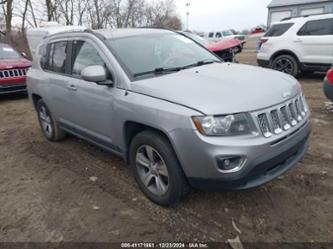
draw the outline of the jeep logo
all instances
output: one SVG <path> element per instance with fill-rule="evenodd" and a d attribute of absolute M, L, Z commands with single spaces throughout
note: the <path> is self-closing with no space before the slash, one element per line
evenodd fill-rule
<path fill-rule="evenodd" d="M 282 94 L 282 96 L 284 99 L 290 97 L 291 95 L 291 93 L 290 92 L 286 92 Z"/>

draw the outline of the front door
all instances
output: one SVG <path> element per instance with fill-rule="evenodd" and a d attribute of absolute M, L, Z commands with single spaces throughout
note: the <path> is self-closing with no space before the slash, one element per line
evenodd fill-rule
<path fill-rule="evenodd" d="M 333 46 L 333 17 L 328 19 L 323 19 L 319 20 L 309 21 L 300 29 L 294 42 L 298 44 L 298 46 L 303 57 L 301 62 L 305 63 L 328 64 L 332 64 Z"/>
<path fill-rule="evenodd" d="M 97 139 L 97 142 L 104 144 L 111 143 L 111 123 L 113 118 L 112 114 L 113 106 L 113 94 L 114 88 L 98 85 L 93 82 L 89 82 L 81 79 L 81 73 L 84 68 L 95 65 L 102 65 L 109 71 L 104 60 L 99 51 L 90 41 L 79 40 L 72 43 L 72 70 L 71 74 L 72 78 L 68 84 L 69 97 L 72 104 L 70 105 L 71 119 L 70 117 L 71 124 L 76 130 L 76 132 L 81 133 L 88 138 Z"/>

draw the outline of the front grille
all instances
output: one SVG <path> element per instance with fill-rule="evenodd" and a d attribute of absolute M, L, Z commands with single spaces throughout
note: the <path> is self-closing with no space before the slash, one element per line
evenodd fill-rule
<path fill-rule="evenodd" d="M 26 76 L 27 70 L 28 69 L 12 69 L 8 70 L 1 70 L 0 73 L 0 79 L 9 78 L 17 77 L 21 77 Z"/>
<path fill-rule="evenodd" d="M 307 110 L 305 101 L 302 95 L 297 97 L 289 101 L 284 104 L 277 107 L 257 114 L 257 120 L 260 130 L 264 136 L 264 137 L 268 138 L 272 136 L 273 134 L 277 135 L 282 133 L 290 129 L 299 125 L 303 121 L 307 114 L 308 110 Z"/>

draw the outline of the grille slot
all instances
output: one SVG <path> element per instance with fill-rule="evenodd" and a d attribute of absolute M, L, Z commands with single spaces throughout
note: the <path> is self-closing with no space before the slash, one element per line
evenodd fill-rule
<path fill-rule="evenodd" d="M 296 126 L 297 124 L 297 116 L 295 107 L 293 102 L 289 104 L 287 110 L 288 111 L 289 111 L 291 119 L 291 124 L 292 126 Z"/>
<path fill-rule="evenodd" d="M 280 134 L 282 132 L 280 120 L 278 113 L 278 111 L 276 110 L 272 110 L 270 114 L 273 128 L 274 133 L 276 134 Z"/>
<path fill-rule="evenodd" d="M 287 110 L 287 108 L 288 107 L 284 106 L 280 108 L 281 118 L 282 125 L 284 130 L 289 130 L 291 127 L 291 119 L 290 115 Z"/>
<path fill-rule="evenodd" d="M 0 73 L 0 79 L 7 78 L 19 77 L 26 76 L 27 70 L 28 69 L 11 69 L 9 70 L 1 70 Z"/>
<path fill-rule="evenodd" d="M 299 100 L 298 97 L 295 101 L 295 106 L 297 117 L 297 121 L 299 121 L 299 122 L 303 119 Z"/>
<path fill-rule="evenodd" d="M 265 138 L 270 138 L 273 134 L 277 135 L 282 133 L 294 127 L 298 126 L 302 122 L 305 117 L 307 112 L 308 112 L 304 97 L 303 96 L 299 96 L 289 101 L 284 104 L 272 109 L 265 111 L 261 113 L 257 114 L 257 121 L 260 129 Z"/>
<path fill-rule="evenodd" d="M 265 113 L 258 115 L 258 120 L 259 126 L 264 136 L 267 137 L 267 138 L 272 136 L 272 134 L 269 124 L 268 119 L 266 113 Z"/>

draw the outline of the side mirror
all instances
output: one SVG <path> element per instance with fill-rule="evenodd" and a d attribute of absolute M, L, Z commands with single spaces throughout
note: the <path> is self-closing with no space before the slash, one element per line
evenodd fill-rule
<path fill-rule="evenodd" d="M 87 81 L 96 83 L 96 84 L 108 86 L 113 86 L 113 82 L 112 81 L 107 79 L 107 73 L 106 69 L 103 66 L 97 65 L 93 66 L 89 66 L 83 69 L 81 73 L 81 77 L 82 79 Z"/>
<path fill-rule="evenodd" d="M 27 58 L 27 56 L 25 52 L 22 52 L 21 55 L 25 58 Z"/>

